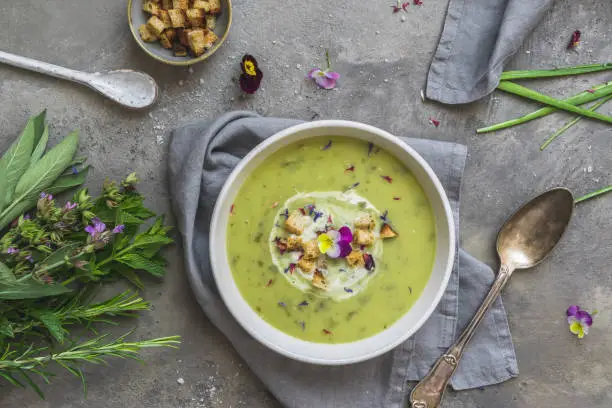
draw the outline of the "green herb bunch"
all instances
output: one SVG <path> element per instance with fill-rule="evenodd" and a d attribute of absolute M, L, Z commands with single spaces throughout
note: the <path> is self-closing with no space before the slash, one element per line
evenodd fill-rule
<path fill-rule="evenodd" d="M 79 137 L 77 132 L 71 133 L 52 149 L 45 153 L 49 137 L 49 129 L 45 122 L 46 111 L 30 119 L 19 138 L 14 142 L 0 159 L 0 229 L 6 227 L 11 221 L 22 213 L 35 205 L 40 193 L 44 191 L 50 194 L 56 194 L 81 184 L 85 181 L 88 166 L 80 170 L 76 167 L 84 163 L 85 158 L 75 158 Z"/>
<path fill-rule="evenodd" d="M 35 374 L 48 383 L 51 374 L 47 369 L 48 364 L 55 363 L 84 380 L 80 365 L 85 362 L 100 363 L 106 357 L 137 358 L 139 349 L 150 347 L 176 347 L 180 340 L 177 336 L 134 342 L 126 341 L 126 335 L 112 340 L 105 335 L 79 343 L 74 340 L 74 333 L 80 326 L 96 331 L 96 323 L 113 323 L 114 316 L 133 316 L 136 312 L 149 309 L 149 304 L 135 293 L 129 290 L 100 302 L 93 302 L 96 289 L 100 284 L 125 278 L 138 288 L 144 287 L 137 270 L 160 277 L 164 275 L 166 262 L 160 251 L 173 241 L 168 235 L 170 228 L 164 225 L 163 217 L 158 217 L 144 205 L 144 197 L 136 190 L 137 177 L 132 173 L 120 183 L 105 181 L 100 197 L 92 198 L 86 189 L 78 190 L 71 200 L 60 206 L 53 195 L 47 192 L 40 193 L 34 209 L 13 220 L 0 238 L 0 386 L 3 379 L 14 385 L 30 384 L 42 397 L 42 392 L 32 378 Z M 140 230 L 146 222 L 148 227 Z"/>

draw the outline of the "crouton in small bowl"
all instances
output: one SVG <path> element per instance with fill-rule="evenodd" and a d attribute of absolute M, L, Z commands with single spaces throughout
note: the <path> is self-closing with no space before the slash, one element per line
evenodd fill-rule
<path fill-rule="evenodd" d="M 224 42 L 229 32 L 232 20 L 232 7 L 231 0 L 128 0 L 128 18 L 131 31 L 137 43 L 147 54 L 159 61 L 167 64 L 181 66 L 191 65 L 204 60 L 213 54 Z"/>

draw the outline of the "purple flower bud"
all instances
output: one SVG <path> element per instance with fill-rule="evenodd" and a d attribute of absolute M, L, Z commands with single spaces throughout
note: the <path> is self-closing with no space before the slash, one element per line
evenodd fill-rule
<path fill-rule="evenodd" d="M 126 227 L 122 224 L 120 225 L 118 225 L 112 230 L 113 234 L 118 234 L 123 232 L 125 228 Z"/>
<path fill-rule="evenodd" d="M 66 211 L 69 211 L 75 209 L 77 207 L 77 203 L 72 203 L 71 201 L 67 201 L 64 207 L 65 212 Z"/>
<path fill-rule="evenodd" d="M 19 251 L 19 249 L 11 247 L 10 246 L 7 250 L 7 253 L 10 254 L 17 254 Z"/>

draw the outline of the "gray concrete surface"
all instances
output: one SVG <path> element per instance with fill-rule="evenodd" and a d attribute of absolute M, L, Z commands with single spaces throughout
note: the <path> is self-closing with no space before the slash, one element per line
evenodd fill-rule
<path fill-rule="evenodd" d="M 584 120 L 542 154 L 538 144 L 569 118 L 561 113 L 506 131 L 479 137 L 474 128 L 532 111 L 535 105 L 499 93 L 467 106 L 443 106 L 421 102 L 419 95 L 443 22 L 447 1 L 425 0 L 423 7 L 409 6 L 409 13 L 392 15 L 389 2 L 235 0 L 234 26 L 227 42 L 212 59 L 189 70 L 160 65 L 138 49 L 128 30 L 125 1 L 25 0 L 20 2 L 4 1 L 0 4 L 0 49 L 83 70 L 96 71 L 127 67 L 145 70 L 158 79 L 162 92 L 159 104 L 149 113 L 126 112 L 86 89 L 35 74 L 0 66 L 0 151 L 5 149 L 29 116 L 48 106 L 54 142 L 73 128 L 82 129 L 81 152 L 88 155 L 94 168 L 87 184 L 95 191 L 106 177 L 119 178 L 130 171 L 138 171 L 150 205 L 161 213 L 169 211 L 165 161 L 168 129 L 187 120 L 215 116 L 232 109 L 254 109 L 263 114 L 299 118 L 338 118 L 364 121 L 395 133 L 466 143 L 469 147 L 461 216 L 463 246 L 485 262 L 497 265 L 492 242 L 501 223 L 521 202 L 550 187 L 564 184 L 579 195 L 612 183 L 611 127 Z M 550 259 L 535 270 L 516 274 L 504 295 L 521 371 L 520 377 L 496 387 L 448 394 L 445 408 L 477 407 L 610 407 L 612 399 L 612 366 L 609 362 L 609 340 L 612 336 L 612 283 L 610 261 L 612 242 L 612 196 L 581 204 L 562 244 Z M 215 328 L 211 326 L 192 298 L 183 273 L 178 246 L 169 251 L 170 267 L 164 283 L 151 281 L 145 294 L 154 306 L 154 310 L 111 330 L 118 333 L 136 327 L 136 337 L 183 335 L 181 350 L 146 352 L 147 365 L 113 360 L 108 367 L 87 367 L 88 397 L 84 399 L 78 379 L 60 373 L 52 386 L 44 386 L 48 399 L 42 402 L 32 391 L 0 387 L 0 407 L 62 408 L 155 407 L 265 408 L 278 406 Z M 560 0 L 509 64 L 514 68 L 546 67 L 608 61 L 612 55 L 612 6 L 609 0 Z M 256 55 L 265 74 L 262 89 L 253 97 L 243 98 L 237 85 L 240 57 L 246 52 Z M 572 303 L 600 310 L 590 335 L 580 342 L 569 334 L 564 318 L 565 309 Z M 324 64 L 324 49 L 328 47 L 341 80 L 339 90 L 324 92 L 302 78 L 311 66 Z M 611 78 L 609 73 L 535 83 L 538 89 L 557 96 L 571 94 Z M 578 53 L 565 50 L 567 42 L 574 29 L 582 29 L 584 42 Z M 430 115 L 442 121 L 438 129 L 427 123 Z M 611 105 L 600 110 L 612 115 Z"/>

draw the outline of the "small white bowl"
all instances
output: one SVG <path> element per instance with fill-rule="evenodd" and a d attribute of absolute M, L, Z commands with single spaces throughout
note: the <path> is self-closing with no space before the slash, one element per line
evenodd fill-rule
<path fill-rule="evenodd" d="M 256 339 L 276 352 L 296 360 L 315 364 L 330 365 L 350 364 L 370 359 L 391 350 L 414 334 L 427 320 L 438 304 L 446 288 L 452 269 L 455 251 L 455 233 L 452 213 L 448 199 L 439 180 L 424 159 L 410 147 L 398 138 L 380 129 L 356 122 L 330 120 L 304 123 L 279 132 L 255 147 L 236 167 L 227 180 L 216 203 L 211 221 L 209 249 L 212 269 L 220 294 L 229 310 L 239 323 Z M 435 260 L 431 275 L 420 297 L 407 313 L 387 329 L 369 338 L 349 343 L 329 344 L 310 342 L 293 337 L 275 328 L 261 318 L 242 297 L 232 275 L 227 255 L 227 226 L 230 214 L 230 208 L 240 188 L 248 175 L 273 153 L 283 147 L 301 140 L 318 136 L 344 136 L 371 142 L 396 156 L 414 175 L 424 190 L 431 204 L 435 218 L 437 238 Z"/>

